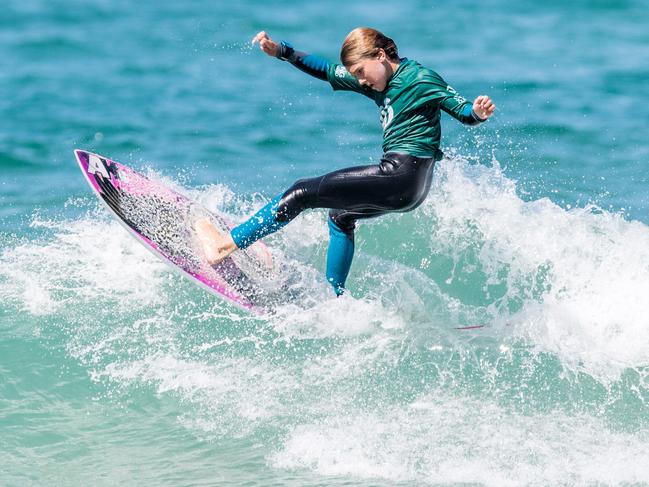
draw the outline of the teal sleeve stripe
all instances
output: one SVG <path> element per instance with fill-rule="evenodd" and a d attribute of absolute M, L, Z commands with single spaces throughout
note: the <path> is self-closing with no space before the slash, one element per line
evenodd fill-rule
<path fill-rule="evenodd" d="M 327 71 L 329 67 L 329 62 L 320 56 L 312 54 L 309 54 L 302 58 L 299 55 L 293 64 L 299 69 L 319 79 L 326 81 L 327 79 Z"/>
<path fill-rule="evenodd" d="M 278 58 L 289 62 L 302 71 L 312 76 L 324 81 L 327 81 L 327 71 L 329 67 L 329 62 L 323 58 L 319 56 L 295 50 L 289 42 L 283 41 L 279 45 L 277 57 Z"/>
<path fill-rule="evenodd" d="M 475 112 L 472 107 L 474 105 L 470 102 L 467 102 L 463 108 L 461 113 L 465 119 L 461 121 L 466 124 L 474 126 L 480 124 L 486 120 L 480 118 Z"/>

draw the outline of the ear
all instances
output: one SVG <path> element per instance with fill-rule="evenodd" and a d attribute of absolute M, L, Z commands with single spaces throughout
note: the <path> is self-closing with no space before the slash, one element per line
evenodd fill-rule
<path fill-rule="evenodd" d="M 387 60 L 387 56 L 385 52 L 382 48 L 380 48 L 376 56 L 376 60 L 380 62 L 383 62 Z"/>

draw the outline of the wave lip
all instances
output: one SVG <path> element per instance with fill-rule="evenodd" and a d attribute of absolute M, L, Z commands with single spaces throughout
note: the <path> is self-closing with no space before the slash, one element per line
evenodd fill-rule
<path fill-rule="evenodd" d="M 460 268 L 470 259 L 477 270 L 483 296 L 499 322 L 509 324 L 515 335 L 535 345 L 538 349 L 558 354 L 567 366 L 585 368 L 589 373 L 603 379 L 616 379 L 626 367 L 643 367 L 649 365 L 649 254 L 649 226 L 637 221 L 628 221 L 620 214 L 608 212 L 592 205 L 581 208 L 562 208 L 546 198 L 527 202 L 517 194 L 516 183 L 505 176 L 495 160 L 493 167 L 470 165 L 465 159 L 445 160 L 438 169 L 432 194 L 418 219 L 434 221 L 427 243 L 430 249 L 451 259 Z M 495 298 L 489 296 L 489 289 L 495 289 Z"/>

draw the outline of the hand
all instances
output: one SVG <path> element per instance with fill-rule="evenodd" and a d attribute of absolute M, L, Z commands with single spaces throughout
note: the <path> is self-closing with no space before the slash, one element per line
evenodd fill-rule
<path fill-rule="evenodd" d="M 279 45 L 269 37 L 265 31 L 260 31 L 252 40 L 253 45 L 258 42 L 261 49 L 268 55 L 273 57 L 277 55 Z"/>
<path fill-rule="evenodd" d="M 489 97 L 485 95 L 481 95 L 476 98 L 473 104 L 473 110 L 477 116 L 483 119 L 488 119 L 494 112 L 496 106 L 493 102 Z"/>

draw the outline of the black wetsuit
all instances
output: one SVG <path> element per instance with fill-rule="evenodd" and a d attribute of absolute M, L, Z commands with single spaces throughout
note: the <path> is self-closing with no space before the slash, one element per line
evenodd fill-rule
<path fill-rule="evenodd" d="M 298 180 L 280 197 L 276 217 L 278 221 L 288 222 L 306 208 L 331 208 L 329 216 L 347 235 L 352 236 L 356 220 L 374 217 L 393 211 L 409 211 L 420 205 L 428 194 L 435 162 L 434 158 L 422 158 L 395 152 L 389 152 L 383 156 L 379 164 L 346 168 L 317 177 Z"/>

